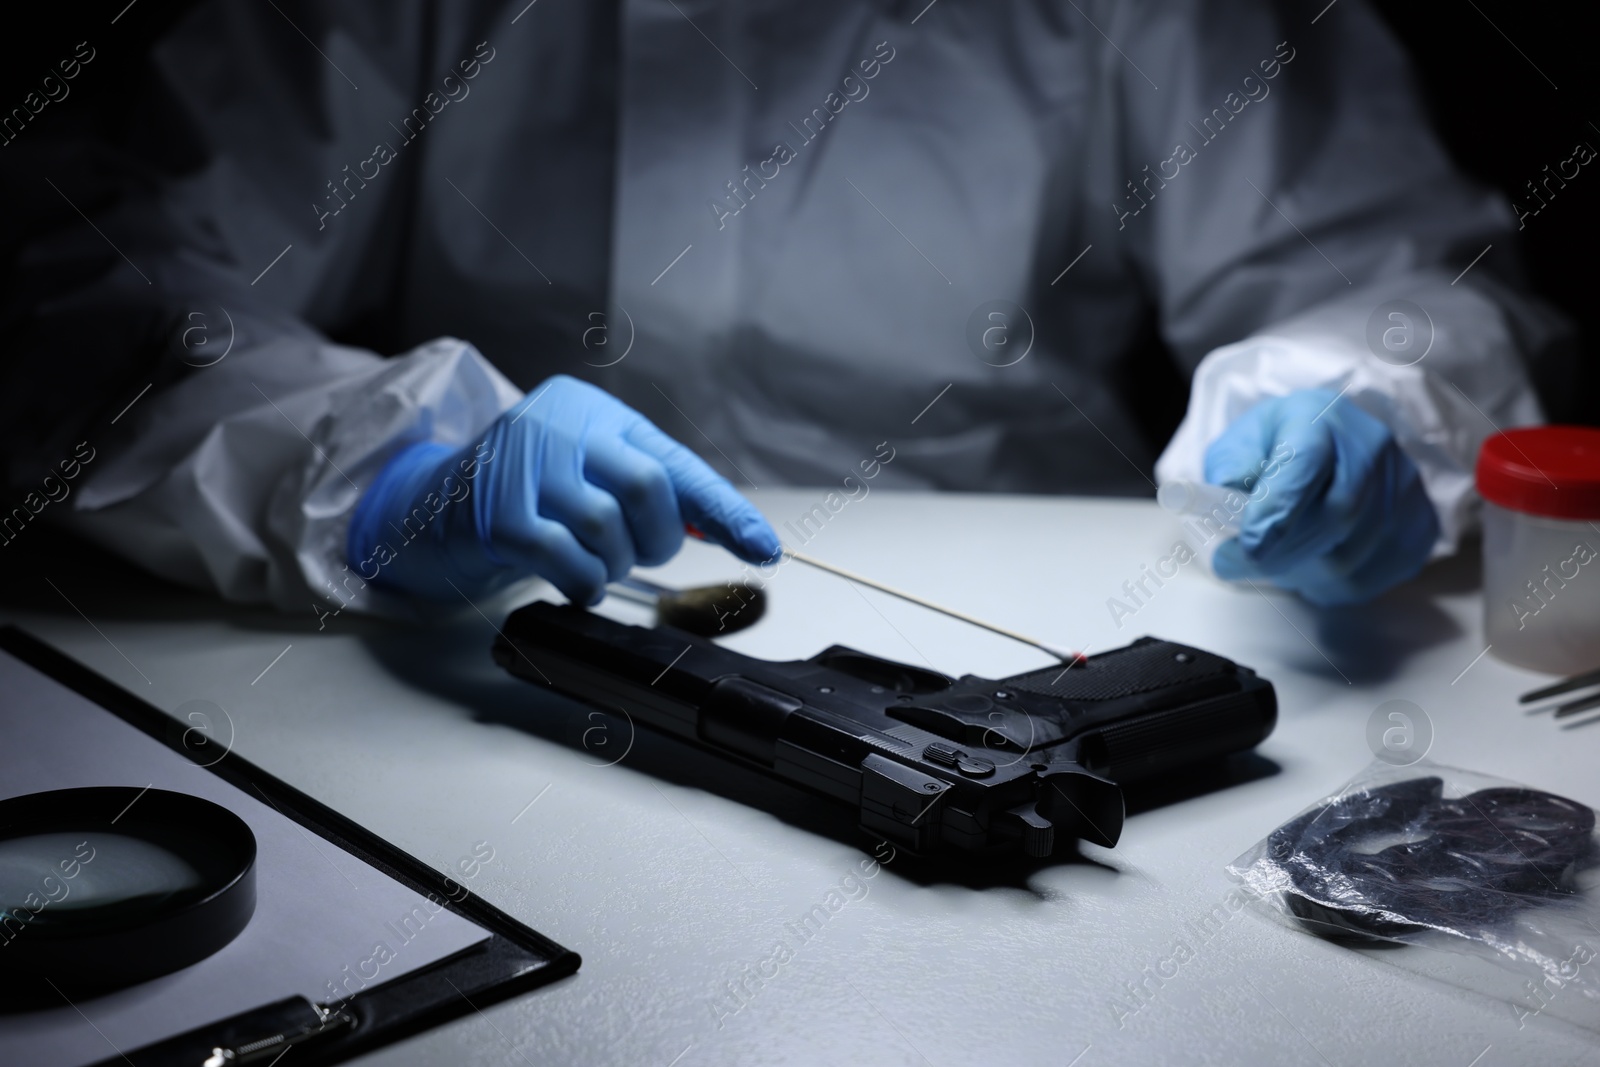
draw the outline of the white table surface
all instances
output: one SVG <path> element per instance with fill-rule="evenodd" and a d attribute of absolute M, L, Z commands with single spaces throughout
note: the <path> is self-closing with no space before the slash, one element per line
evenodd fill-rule
<path fill-rule="evenodd" d="M 1390 954 L 1356 954 L 1241 911 L 1202 944 L 1189 931 L 1231 889 L 1225 863 L 1368 764 L 1367 717 L 1386 699 L 1410 699 L 1427 712 L 1435 732 L 1431 757 L 1600 804 L 1600 728 L 1569 730 L 1516 708 L 1515 695 L 1545 679 L 1485 656 L 1474 566 L 1451 561 L 1373 605 L 1319 614 L 1290 597 L 1222 586 L 1193 563 L 1117 629 L 1105 601 L 1171 549 L 1178 525 L 1147 501 L 874 493 L 845 507 L 807 547 L 815 555 L 1058 643 L 1096 652 L 1147 633 L 1204 646 L 1255 668 L 1277 685 L 1280 724 L 1259 750 L 1268 773 L 1130 817 L 1116 850 L 1082 845 L 1081 856 L 1004 885 L 929 882 L 890 862 L 731 1015 L 725 985 L 770 957 L 789 926 L 860 868 L 848 817 L 750 773 L 545 695 L 495 668 L 487 650 L 505 605 L 458 606 L 422 630 L 340 615 L 318 632 L 315 616 L 233 608 L 94 562 L 80 565 L 36 529 L 28 564 L 6 563 L 4 616 L 171 713 L 192 699 L 219 703 L 232 721 L 235 751 L 434 864 L 452 864 L 486 840 L 496 855 L 469 888 L 584 957 L 578 975 L 367 1056 L 369 1064 L 911 1064 L 1421 1064 L 1468 1065 L 1600 1063 L 1600 1036 L 1549 1012 L 1520 1021 L 1509 1005 L 1418 974 Z M 833 642 L 940 670 L 1000 676 L 1047 663 L 1040 653 L 792 564 L 773 583 L 768 617 L 728 644 L 767 658 L 801 658 Z M 693 544 L 654 577 L 678 586 L 733 577 L 737 566 L 720 551 Z M 799 519 L 827 490 L 778 490 L 752 495 L 775 523 Z M 1142 978 L 1183 938 L 1196 952 L 1170 979 Z M 1142 982 L 1150 993 L 1132 1014 L 1126 986 Z"/>

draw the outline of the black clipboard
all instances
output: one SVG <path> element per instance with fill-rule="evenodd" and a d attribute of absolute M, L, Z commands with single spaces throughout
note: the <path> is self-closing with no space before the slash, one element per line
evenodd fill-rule
<path fill-rule="evenodd" d="M 335 1014 L 303 997 L 288 997 L 104 1060 L 93 1067 L 195 1067 L 215 1061 L 219 1067 L 267 1062 L 293 1047 L 293 1062 L 302 1067 L 339 1063 L 577 972 L 580 957 L 467 891 L 464 886 L 237 755 L 208 765 L 199 762 L 181 740 L 189 728 L 101 675 L 14 626 L 0 626 L 0 648 L 239 789 L 263 797 L 284 816 L 417 893 L 434 896 L 442 906 L 489 932 L 489 938 L 432 964 L 362 990 L 338 1004 Z"/>

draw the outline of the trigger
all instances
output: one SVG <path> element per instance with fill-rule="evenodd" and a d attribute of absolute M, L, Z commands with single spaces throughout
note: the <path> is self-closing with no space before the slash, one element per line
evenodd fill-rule
<path fill-rule="evenodd" d="M 1024 854 L 1036 858 L 1050 857 L 1054 849 L 1055 828 L 1051 821 L 1038 813 L 1033 803 L 1025 803 L 1004 812 L 1001 817 L 1004 825 L 1019 836 Z"/>

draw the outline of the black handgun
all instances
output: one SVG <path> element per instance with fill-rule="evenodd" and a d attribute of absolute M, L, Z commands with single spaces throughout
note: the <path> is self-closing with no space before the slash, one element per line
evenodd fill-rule
<path fill-rule="evenodd" d="M 620 708 L 634 721 L 744 763 L 786 782 L 857 807 L 860 827 L 871 838 L 921 856 L 993 857 L 1010 853 L 1046 858 L 1078 838 L 1109 847 L 1117 843 L 1124 818 L 1122 785 L 1251 748 L 1267 737 L 1276 722 L 1276 697 L 1271 683 L 1222 656 L 1147 636 L 1119 649 L 997 681 L 969 675 L 956 679 L 835 645 L 804 661 L 771 662 L 745 656 L 674 628 L 637 628 L 570 606 L 537 602 L 512 612 L 493 649 L 496 662 L 514 675 L 602 708 Z"/>

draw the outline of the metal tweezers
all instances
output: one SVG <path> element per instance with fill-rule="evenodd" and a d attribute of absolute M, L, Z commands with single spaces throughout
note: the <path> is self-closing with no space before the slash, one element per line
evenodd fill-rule
<path fill-rule="evenodd" d="M 1523 694 L 1518 703 L 1527 704 L 1600 684 L 1600 667 L 1568 678 L 1560 682 Z M 1558 705 L 1554 711 L 1554 718 L 1562 718 L 1600 706 L 1600 691 Z"/>

